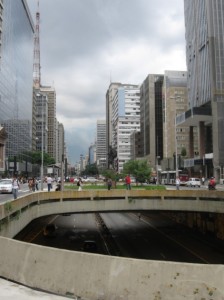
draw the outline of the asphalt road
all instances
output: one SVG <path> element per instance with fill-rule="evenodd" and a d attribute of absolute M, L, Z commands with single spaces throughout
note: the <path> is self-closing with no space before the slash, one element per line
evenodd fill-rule
<path fill-rule="evenodd" d="M 224 263 L 224 243 L 212 238 L 193 231 L 180 224 L 177 224 L 162 214 L 157 212 L 151 213 L 141 214 L 140 221 L 138 214 L 132 213 L 108 213 L 100 214 L 103 220 L 105 225 L 111 234 L 119 252 L 119 256 L 133 258 L 194 263 L 204 263 L 215 264 Z M 73 215 L 55 216 L 51 216 L 35 221 L 18 235 L 16 239 L 46 246 L 78 251 L 82 251 L 83 243 L 86 240 L 95 240 L 98 246 L 98 253 L 108 255 L 107 248 L 105 244 L 104 235 L 99 229 L 96 218 L 94 214 L 71 214 Z M 49 223 L 54 223 L 57 229 L 55 237 L 45 237 L 43 234 L 43 228 Z"/>

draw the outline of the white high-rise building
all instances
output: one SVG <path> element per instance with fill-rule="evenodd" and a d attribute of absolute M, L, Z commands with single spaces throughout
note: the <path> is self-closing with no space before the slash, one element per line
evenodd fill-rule
<path fill-rule="evenodd" d="M 130 138 L 130 134 L 136 131 L 140 131 L 140 87 L 137 85 L 133 85 L 129 84 L 118 87 L 113 99 L 112 106 L 112 146 L 117 152 L 116 167 L 118 172 L 121 172 L 123 169 L 123 164 L 131 159 L 131 147 Z"/>

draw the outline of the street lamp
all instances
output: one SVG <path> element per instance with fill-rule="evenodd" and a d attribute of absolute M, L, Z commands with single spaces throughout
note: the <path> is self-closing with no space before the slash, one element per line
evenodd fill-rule
<path fill-rule="evenodd" d="M 174 134 L 175 138 L 175 160 L 176 174 L 176 178 L 179 177 L 178 159 L 178 155 L 177 148 L 178 150 L 177 143 L 177 124 L 176 120 L 177 116 L 177 100 L 182 98 L 180 97 L 182 96 L 176 95 L 172 96 L 174 97 L 170 97 L 170 98 L 175 100 L 175 120 L 174 124 L 175 128 L 175 136 Z"/>
<path fill-rule="evenodd" d="M 176 123 L 176 115 L 175 118 L 175 151 L 176 153 L 175 158 L 176 172 L 176 178 L 179 177 L 178 163 L 178 159 L 177 146 L 177 139 L 176 126 L 177 128 Z"/>
<path fill-rule="evenodd" d="M 159 183 L 159 175 L 158 177 L 159 173 L 159 170 L 158 169 L 160 156 L 157 156 L 156 159 L 156 171 L 157 181 L 156 179 L 157 186 Z"/>

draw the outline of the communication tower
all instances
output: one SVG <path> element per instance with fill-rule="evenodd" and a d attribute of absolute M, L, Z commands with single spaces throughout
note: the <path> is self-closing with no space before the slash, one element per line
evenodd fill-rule
<path fill-rule="evenodd" d="M 34 39 L 34 53 L 33 72 L 33 79 L 34 87 L 36 88 L 40 88 L 41 84 L 41 76 L 40 57 L 40 40 L 39 35 L 40 19 L 39 4 L 39 0 L 38 0 L 37 4 L 36 21 Z"/>

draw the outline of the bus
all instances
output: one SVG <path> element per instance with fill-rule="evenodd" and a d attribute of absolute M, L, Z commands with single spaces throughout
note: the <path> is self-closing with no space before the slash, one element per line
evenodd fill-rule
<path fill-rule="evenodd" d="M 160 174 L 161 180 L 161 184 L 168 185 L 175 185 L 176 177 L 176 171 L 162 171 Z M 182 171 L 183 170 L 179 170 L 179 173 L 180 185 L 185 185 L 186 183 L 189 179 L 189 177 L 187 173 Z"/>

